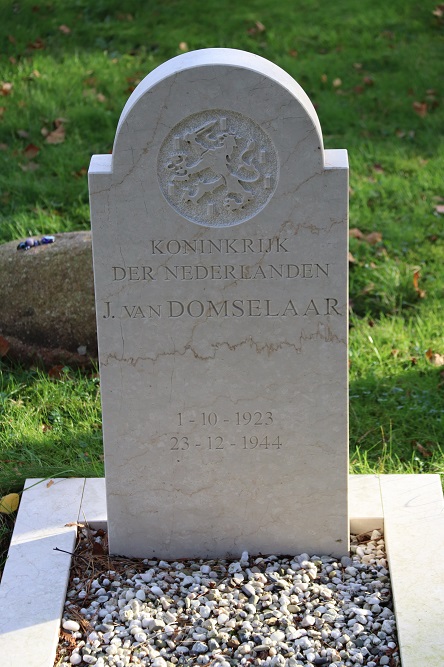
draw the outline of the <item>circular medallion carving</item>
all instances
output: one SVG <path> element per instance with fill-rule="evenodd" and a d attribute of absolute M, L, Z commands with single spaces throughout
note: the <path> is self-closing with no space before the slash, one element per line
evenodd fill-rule
<path fill-rule="evenodd" d="M 277 153 L 267 133 L 253 120 L 236 112 L 221 110 L 206 110 L 183 119 L 173 128 L 164 141 L 159 152 L 157 169 L 160 188 L 166 200 L 180 215 L 197 224 L 212 227 L 225 227 L 239 224 L 251 218 L 264 208 L 274 193 L 278 179 L 279 169 Z"/>

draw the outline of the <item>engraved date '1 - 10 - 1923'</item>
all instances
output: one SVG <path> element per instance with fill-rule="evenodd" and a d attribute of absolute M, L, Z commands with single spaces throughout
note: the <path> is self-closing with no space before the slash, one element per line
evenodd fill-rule
<path fill-rule="evenodd" d="M 214 412 L 203 412 L 197 415 L 194 412 L 191 419 L 180 411 L 177 415 L 179 427 L 183 426 L 188 423 L 200 426 L 214 426 L 219 423 L 233 423 L 238 426 L 269 426 L 273 424 L 273 416 L 271 411 L 263 412 L 259 411 L 247 412 L 236 412 L 231 418 L 227 417 L 222 417 Z"/>

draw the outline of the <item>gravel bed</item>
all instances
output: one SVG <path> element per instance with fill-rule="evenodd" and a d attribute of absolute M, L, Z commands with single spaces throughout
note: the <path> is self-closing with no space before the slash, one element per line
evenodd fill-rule
<path fill-rule="evenodd" d="M 234 665 L 255 665 L 265 667 L 310 667 L 333 664 L 337 667 L 364 665 L 368 667 L 399 667 L 400 663 L 391 591 L 383 538 L 378 531 L 352 538 L 351 556 L 339 560 L 328 556 L 311 555 L 251 557 L 245 551 L 239 560 L 180 560 L 173 562 L 153 560 L 110 559 L 105 556 L 106 534 L 81 527 L 62 623 L 56 665 L 89 665 L 119 667 L 138 665 L 157 667 L 208 665 L 212 667 L 230 667 Z"/>

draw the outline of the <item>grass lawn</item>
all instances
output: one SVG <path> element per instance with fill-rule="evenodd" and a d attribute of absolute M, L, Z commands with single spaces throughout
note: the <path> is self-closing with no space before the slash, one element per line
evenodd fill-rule
<path fill-rule="evenodd" d="M 2 3 L 0 21 L 0 242 L 50 233 L 86 229 L 90 226 L 86 174 L 91 154 L 111 152 L 118 117 L 131 91 L 151 69 L 182 51 L 208 47 L 232 47 L 257 53 L 283 67 L 301 84 L 317 108 L 327 148 L 348 148 L 351 167 L 350 217 L 351 237 L 350 424 L 350 460 L 352 473 L 433 472 L 444 474 L 443 423 L 444 373 L 444 342 L 442 316 L 444 276 L 444 155 L 441 129 L 444 125 L 443 76 L 444 6 L 416 0 L 338 0 L 333 4 L 318 0 L 244 1 L 156 0 L 142 1 L 91 0 L 26 0 Z M 60 378 L 52 378 L 42 369 L 13 367 L 6 357 L 0 363 L 0 495 L 22 489 L 25 477 L 68 476 L 97 476 L 103 473 L 98 374 L 82 374 L 66 368 Z M 7 535 L 14 518 L 0 513 L 0 529 Z"/>

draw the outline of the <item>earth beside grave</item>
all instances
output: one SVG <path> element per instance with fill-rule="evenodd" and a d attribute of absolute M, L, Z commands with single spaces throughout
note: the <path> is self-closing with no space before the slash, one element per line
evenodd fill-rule
<path fill-rule="evenodd" d="M 91 243 L 91 232 L 83 231 L 55 235 L 54 243 L 37 245 L 28 249 L 18 249 L 18 241 L 0 245 L 0 334 L 9 344 L 8 355 L 22 361 L 42 359 L 46 364 L 67 363 L 75 366 L 88 364 L 90 357 L 97 357 L 97 342 Z"/>
<path fill-rule="evenodd" d="M 347 258 L 348 168 L 346 150 L 324 151 L 320 123 L 308 96 L 286 72 L 258 56 L 228 49 L 211 49 L 179 56 L 148 75 L 129 98 L 119 121 L 112 155 L 93 156 L 89 172 L 110 546 L 111 553 L 145 557 L 212 557 L 240 553 L 348 553 L 349 525 L 347 506 L 348 441 L 347 404 Z"/>

